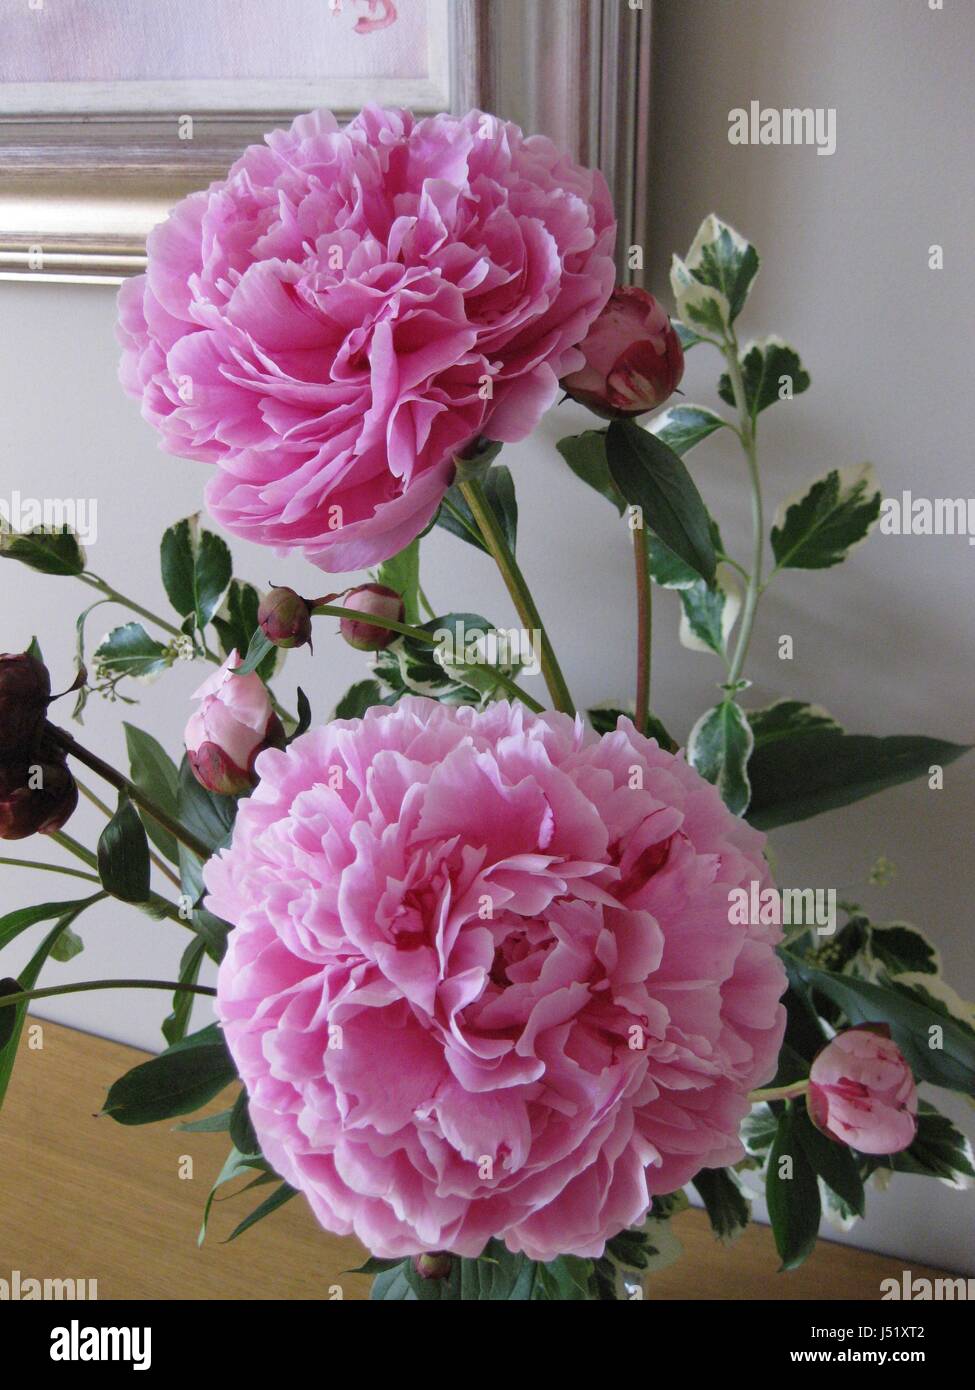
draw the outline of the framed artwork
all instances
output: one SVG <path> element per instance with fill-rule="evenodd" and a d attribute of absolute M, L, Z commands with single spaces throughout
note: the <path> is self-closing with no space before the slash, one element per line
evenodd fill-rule
<path fill-rule="evenodd" d="M 206 0 L 174 0 L 149 5 L 143 0 L 5 0 L 0 68 L 0 279 L 117 281 L 144 268 L 146 234 L 183 195 L 222 176 L 242 149 L 302 111 L 321 105 L 348 116 L 370 101 L 424 113 L 481 106 L 553 137 L 579 157 L 600 165 L 613 186 L 623 220 L 622 244 L 641 242 L 649 99 L 650 6 L 631 0 Z"/>

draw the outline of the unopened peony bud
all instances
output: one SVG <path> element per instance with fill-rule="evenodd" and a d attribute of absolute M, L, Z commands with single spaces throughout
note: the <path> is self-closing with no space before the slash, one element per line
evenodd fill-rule
<path fill-rule="evenodd" d="M 893 1154 L 910 1146 L 916 1136 L 917 1096 L 914 1079 L 908 1065 L 883 1024 L 850 1028 L 834 1037 L 815 1057 L 810 1072 L 807 1102 L 810 1118 L 824 1133 L 864 1154 Z"/>
<path fill-rule="evenodd" d="M 13 757 L 32 748 L 36 743 L 43 727 L 51 694 L 49 673 L 43 663 L 29 653 L 0 654 L 0 756 Z"/>
<path fill-rule="evenodd" d="M 287 586 L 274 586 L 261 600 L 258 612 L 258 622 L 261 629 L 270 642 L 279 648 L 292 649 L 311 643 L 312 627 L 310 608 L 308 602 Z"/>
<path fill-rule="evenodd" d="M 222 795 L 238 795 L 251 789 L 256 783 L 254 764 L 257 755 L 268 747 L 282 745 L 284 737 L 283 728 L 272 707 L 267 689 L 256 672 L 237 677 L 233 672 L 240 663 L 238 653 L 233 651 L 219 670 L 200 686 L 193 698 L 201 700 L 200 708 L 191 716 L 185 731 L 185 742 L 189 764 L 198 781 L 208 790 Z"/>
<path fill-rule="evenodd" d="M 63 758 L 46 751 L 37 762 L 22 760 L 0 764 L 0 839 L 19 840 L 36 833 L 49 834 L 61 829 L 78 805 L 78 791 L 73 777 Z"/>
<path fill-rule="evenodd" d="M 354 588 L 344 599 L 341 606 L 387 620 L 402 623 L 404 619 L 405 607 L 401 596 L 393 590 L 380 584 L 370 583 Z M 385 648 L 396 638 L 397 633 L 375 624 L 342 618 L 340 622 L 340 632 L 348 643 L 359 650 L 373 651 Z"/>
<path fill-rule="evenodd" d="M 413 1257 L 413 1268 L 422 1279 L 443 1279 L 449 1276 L 452 1265 L 452 1258 L 450 1254 L 445 1252 L 434 1252 L 420 1254 Z"/>
<path fill-rule="evenodd" d="M 643 288 L 618 286 L 578 347 L 585 359 L 584 365 L 561 380 L 563 388 L 571 397 L 605 418 L 634 416 L 653 410 L 668 399 L 682 379 L 684 362 L 680 341 L 662 306 Z"/>

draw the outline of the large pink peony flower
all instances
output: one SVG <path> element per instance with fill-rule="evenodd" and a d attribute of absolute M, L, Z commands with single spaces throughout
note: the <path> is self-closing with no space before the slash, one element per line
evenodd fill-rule
<path fill-rule="evenodd" d="M 575 347 L 613 290 L 615 221 L 604 179 L 563 157 L 550 142 L 480 112 L 415 120 L 408 112 L 368 107 L 343 130 L 328 111 L 312 112 L 245 151 L 224 180 L 186 198 L 149 237 L 147 275 L 126 282 L 119 295 L 121 379 L 171 452 L 218 465 L 206 494 L 211 513 L 232 532 L 265 545 L 302 549 L 324 570 L 351 570 L 390 557 L 427 526 L 452 478 L 454 455 L 478 436 L 510 442 L 526 437 L 557 393 L 559 378 L 583 364 Z"/>
<path fill-rule="evenodd" d="M 240 808 L 232 845 L 207 865 L 208 906 L 235 925 L 219 977 L 217 1011 L 250 1098 L 250 1112 L 265 1155 L 288 1182 L 305 1192 L 320 1223 L 388 1257 L 441 1248 L 474 1257 L 493 1235 L 534 1258 L 600 1253 L 607 1238 L 642 1219 L 652 1195 L 677 1189 L 702 1169 L 740 1159 L 738 1124 L 749 1108 L 746 1092 L 773 1075 L 784 1024 L 782 968 L 773 950 L 774 930 L 730 924 L 728 890 L 766 877 L 761 835 L 730 815 L 709 783 L 622 719 L 616 732 L 599 738 L 562 714 L 534 715 L 502 701 L 481 712 L 410 697 L 351 721 L 336 721 L 258 759 L 259 788 Z"/>

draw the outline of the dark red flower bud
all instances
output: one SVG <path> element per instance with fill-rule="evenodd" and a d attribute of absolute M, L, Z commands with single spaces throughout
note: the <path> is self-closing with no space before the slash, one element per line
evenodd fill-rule
<path fill-rule="evenodd" d="M 452 1256 L 445 1252 L 430 1252 L 414 1256 L 412 1261 L 414 1269 L 423 1279 L 443 1279 L 449 1276 L 452 1266 Z"/>
<path fill-rule="evenodd" d="M 43 727 L 51 694 L 50 675 L 43 663 L 29 653 L 0 654 L 0 756 L 9 758 L 34 747 Z"/>
<path fill-rule="evenodd" d="M 61 829 L 78 805 L 78 789 L 65 760 L 46 750 L 36 762 L 24 760 L 0 763 L 0 839 L 17 840 L 37 833 L 48 834 Z"/>
<path fill-rule="evenodd" d="M 670 397 L 683 376 L 684 360 L 680 341 L 663 307 L 643 288 L 618 286 L 578 347 L 585 359 L 585 365 L 563 378 L 562 387 L 573 398 L 605 418 L 633 417 L 657 408 Z"/>
<path fill-rule="evenodd" d="M 258 612 L 258 623 L 265 635 L 275 646 L 285 649 L 292 649 L 311 643 L 312 631 L 310 604 L 293 590 L 285 586 L 274 586 L 261 600 Z"/>
<path fill-rule="evenodd" d="M 385 586 L 374 583 L 369 583 L 351 590 L 342 601 L 342 606 L 366 614 L 400 623 L 404 621 L 405 607 L 401 594 Z M 398 635 L 395 631 L 370 623 L 342 617 L 340 621 L 340 632 L 348 643 L 359 650 L 374 651 L 387 647 Z"/>

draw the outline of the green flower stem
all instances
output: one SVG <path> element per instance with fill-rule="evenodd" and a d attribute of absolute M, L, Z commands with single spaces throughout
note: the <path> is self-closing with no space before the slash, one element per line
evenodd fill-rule
<path fill-rule="evenodd" d="M 97 856 L 63 830 L 51 833 L 50 838 L 90 867 L 97 870 Z"/>
<path fill-rule="evenodd" d="M 95 883 L 100 883 L 99 878 L 95 875 L 66 866 L 55 865 L 40 861 L 4 857 L 0 857 L 0 864 L 44 870 L 74 877 Z"/>
<path fill-rule="evenodd" d="M 747 1099 L 753 1104 L 770 1101 L 782 1101 L 794 1099 L 807 1093 L 810 1079 L 806 1079 L 780 1087 L 774 1087 L 756 1090 L 749 1092 Z"/>
<path fill-rule="evenodd" d="M 573 701 L 533 597 L 480 482 L 472 480 L 459 482 L 460 490 L 478 525 L 483 540 L 496 563 L 508 589 L 523 626 L 529 633 L 540 632 L 542 672 L 556 709 L 573 716 L 575 712 Z"/>
<path fill-rule="evenodd" d="M 637 676 L 635 721 L 637 729 L 642 733 L 646 731 L 650 705 L 651 672 L 652 664 L 652 586 L 649 564 L 649 538 L 646 526 L 638 526 L 633 532 L 638 618 L 637 643 Z"/>
<path fill-rule="evenodd" d="M 332 604 L 319 604 L 311 610 L 313 616 L 326 616 L 349 619 L 356 622 L 362 622 L 401 634 L 430 647 L 438 646 L 438 639 L 430 633 L 403 623 Z M 542 712 L 544 707 L 503 672 L 495 668 L 493 674 L 498 683 L 534 712 Z M 456 663 L 470 670 L 481 670 L 484 668 L 468 663 Z"/>
<path fill-rule="evenodd" d="M 96 793 L 79 780 L 75 779 L 79 790 L 87 799 L 109 819 L 113 816 L 113 812 L 109 806 L 98 797 Z M 149 859 L 163 875 L 175 886 L 181 889 L 181 881 L 173 871 L 150 846 L 149 851 Z"/>
<path fill-rule="evenodd" d="M 216 996 L 216 988 L 177 981 L 162 981 L 147 979 L 126 978 L 124 979 L 85 981 L 24 991 L 0 996 L 0 1007 L 13 1007 L 42 998 L 117 988 L 129 988 L 184 992 L 201 995 Z"/>
<path fill-rule="evenodd" d="M 139 616 L 161 628 L 175 638 L 182 638 L 187 635 L 178 627 L 159 615 L 146 608 L 122 593 L 94 573 L 87 571 L 78 576 L 81 580 L 105 595 L 106 599 L 127 608 Z M 209 650 L 201 632 L 200 637 L 203 656 L 214 664 L 221 664 L 221 657 Z"/>
<path fill-rule="evenodd" d="M 98 756 L 78 743 L 71 734 L 64 730 L 49 726 L 51 732 L 64 751 L 77 759 L 119 790 L 125 792 L 133 803 L 142 809 L 177 840 L 189 849 L 204 862 L 209 859 L 212 850 L 178 821 L 171 817 L 129 779 Z"/>
<path fill-rule="evenodd" d="M 739 435 L 747 463 L 751 488 L 751 504 L 753 535 L 753 560 L 747 588 L 739 635 L 729 670 L 728 683 L 732 684 L 739 679 L 748 653 L 758 602 L 763 589 L 762 570 L 764 559 L 764 521 L 761 482 L 757 456 L 756 425 L 748 406 L 741 367 L 737 337 L 732 328 L 723 349 L 739 419 Z"/>

